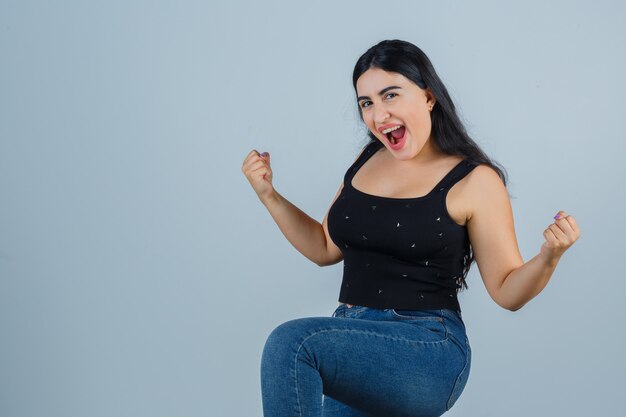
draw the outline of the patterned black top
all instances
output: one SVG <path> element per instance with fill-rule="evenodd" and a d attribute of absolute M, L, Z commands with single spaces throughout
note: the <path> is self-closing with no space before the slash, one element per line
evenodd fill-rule
<path fill-rule="evenodd" d="M 451 218 L 446 208 L 445 201 L 448 190 L 477 166 L 466 159 L 453 168 L 427 195 L 415 198 L 391 198 L 372 195 L 359 191 L 352 186 L 351 180 L 360 167 L 383 146 L 378 140 L 369 144 L 345 174 L 343 190 L 328 212 L 328 229 L 330 237 L 343 253 L 344 261 L 343 278 L 339 298 L 340 302 L 376 308 L 417 309 L 434 309 L 447 308 L 460 310 L 457 295 L 463 271 L 464 259 L 469 249 L 469 240 L 466 226 L 459 225 Z"/>

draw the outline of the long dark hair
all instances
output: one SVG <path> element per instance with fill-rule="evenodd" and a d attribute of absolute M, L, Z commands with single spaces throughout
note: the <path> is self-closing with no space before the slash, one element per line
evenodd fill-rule
<path fill-rule="evenodd" d="M 356 83 L 360 76 L 370 68 L 378 68 L 388 72 L 399 73 L 423 89 L 429 88 L 435 97 L 435 104 L 431 113 L 432 126 L 431 138 L 439 149 L 445 154 L 459 156 L 476 164 L 484 164 L 489 166 L 497 172 L 505 186 L 507 182 L 506 170 L 499 164 L 488 157 L 468 134 L 463 124 L 457 114 L 455 106 L 445 86 L 437 74 L 430 60 L 420 48 L 408 42 L 400 40 L 384 40 L 370 48 L 358 59 L 353 72 L 353 85 L 356 94 Z M 464 265 L 461 283 L 463 288 L 468 288 L 466 278 L 474 258 L 469 239 L 466 243 L 466 252 L 464 258 Z M 370 130 L 368 134 L 370 140 L 365 146 L 373 142 L 379 141 Z M 363 120 L 361 107 L 357 105 L 361 120 Z"/>

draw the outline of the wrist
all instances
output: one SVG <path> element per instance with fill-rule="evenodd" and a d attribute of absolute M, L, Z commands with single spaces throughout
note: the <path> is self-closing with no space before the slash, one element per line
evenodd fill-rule
<path fill-rule="evenodd" d="M 540 253 L 540 255 L 539 256 L 543 264 L 547 267 L 551 268 L 555 268 L 557 265 L 560 259 L 561 255 L 556 255 L 544 253 Z"/>
<path fill-rule="evenodd" d="M 261 203 L 267 207 L 267 206 L 275 203 L 279 201 L 279 196 L 277 192 L 276 191 L 272 191 L 269 195 L 263 196 L 259 196 Z"/>

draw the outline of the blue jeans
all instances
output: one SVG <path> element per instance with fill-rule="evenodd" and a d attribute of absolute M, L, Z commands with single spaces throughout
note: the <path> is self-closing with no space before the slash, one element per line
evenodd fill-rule
<path fill-rule="evenodd" d="M 452 309 L 418 310 L 379 309 L 341 304 L 330 317 L 313 317 L 290 320 L 275 328 L 266 340 L 261 359 L 261 385 L 264 417 L 361 417 L 440 416 L 452 407 L 465 387 L 470 371 L 471 351 L 461 313 Z"/>

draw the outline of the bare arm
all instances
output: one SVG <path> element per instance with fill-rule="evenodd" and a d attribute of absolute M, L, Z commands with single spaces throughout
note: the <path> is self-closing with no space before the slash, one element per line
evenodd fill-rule
<path fill-rule="evenodd" d="M 292 245 L 301 253 L 310 260 L 320 266 L 332 265 L 343 259 L 342 255 L 338 248 L 334 244 L 328 235 L 327 226 L 327 212 L 322 225 L 302 211 L 277 192 L 275 192 L 272 198 L 262 201 L 283 234 Z M 341 187 L 335 198 L 341 193 Z"/>
<path fill-rule="evenodd" d="M 338 191 L 321 224 L 309 216 L 277 192 L 271 184 L 273 175 L 270 167 L 269 154 L 263 157 L 254 149 L 248 155 L 241 169 L 255 189 L 260 200 L 265 206 L 283 234 L 292 245 L 301 253 L 310 260 L 320 266 L 334 265 L 343 259 L 343 254 L 330 237 L 327 224 L 328 212 L 343 189 L 343 183 Z"/>
<path fill-rule="evenodd" d="M 557 263 L 550 264 L 545 262 L 540 255 L 536 256 L 508 274 L 499 289 L 499 304 L 512 311 L 516 311 L 541 292 L 548 283 L 552 275 L 556 268 Z"/>
<path fill-rule="evenodd" d="M 574 243 L 580 234 L 572 215 L 557 220 L 544 231 L 545 241 L 538 255 L 525 263 L 520 254 L 515 234 L 512 210 L 507 190 L 495 171 L 488 167 L 480 165 L 474 169 L 470 176 L 467 188 L 468 194 L 472 200 L 472 212 L 468 222 L 468 231 L 474 254 L 482 279 L 489 294 L 494 301 L 503 308 L 514 311 L 518 310 L 543 290 L 549 281 L 562 254 Z"/>

